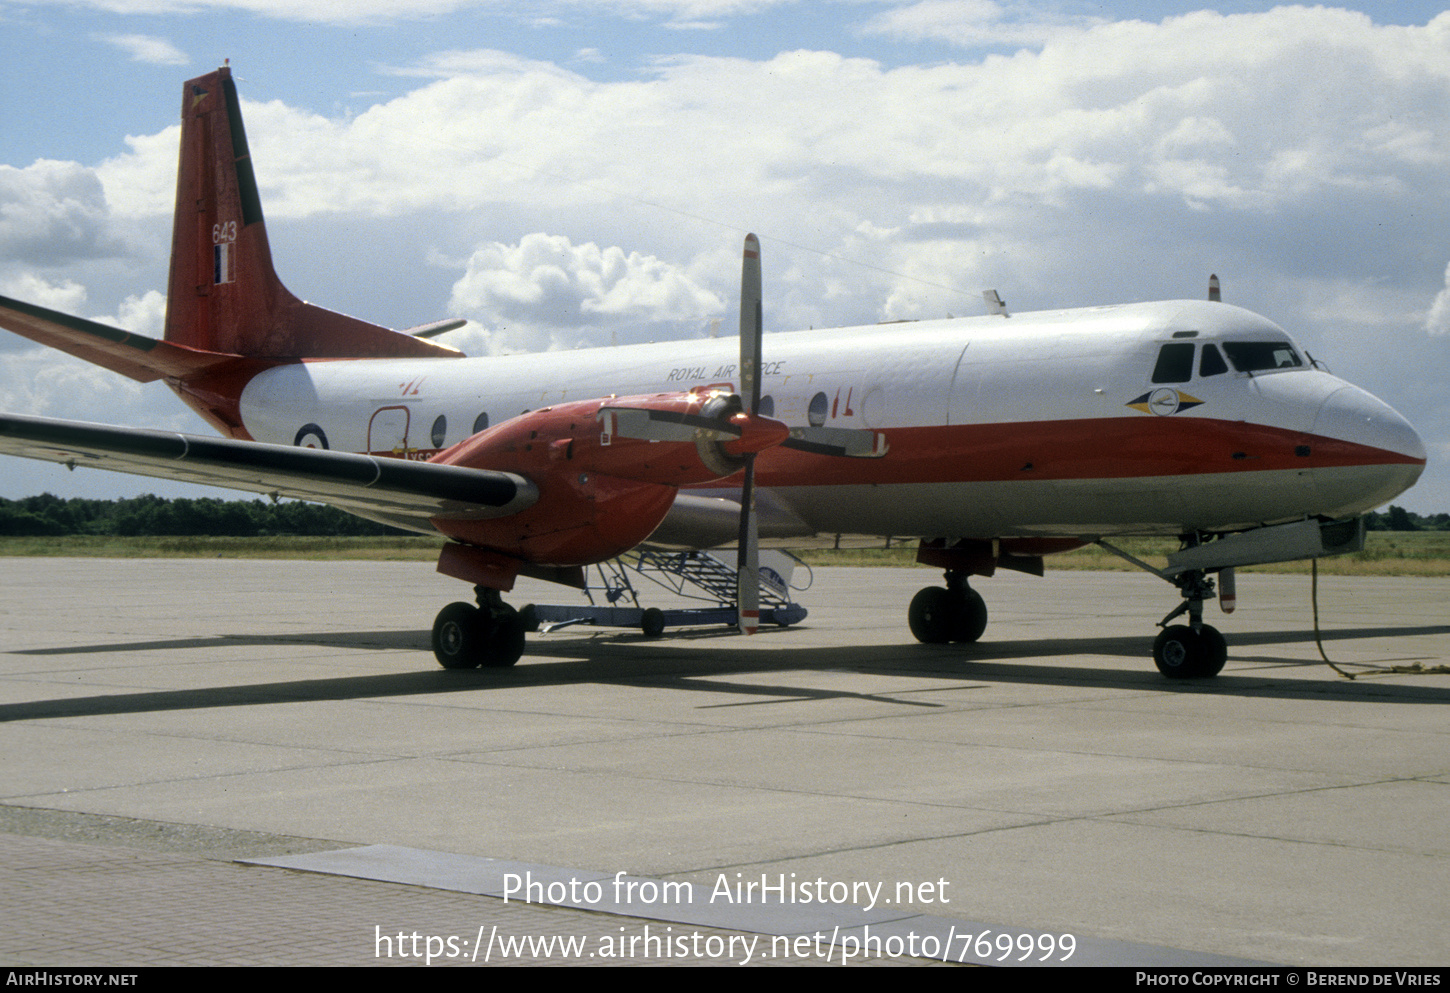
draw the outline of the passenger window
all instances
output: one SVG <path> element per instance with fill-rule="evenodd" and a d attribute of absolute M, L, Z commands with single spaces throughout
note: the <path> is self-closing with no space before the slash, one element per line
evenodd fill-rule
<path fill-rule="evenodd" d="M 759 416 L 769 417 L 773 417 L 775 407 L 773 397 L 767 394 L 761 397 L 758 412 Z"/>
<path fill-rule="evenodd" d="M 445 440 L 447 428 L 447 422 L 446 415 L 439 415 L 433 423 L 431 430 L 431 439 L 434 448 L 441 449 Z"/>
<path fill-rule="evenodd" d="M 1211 343 L 1204 345 L 1200 361 L 1199 375 L 1205 377 L 1222 374 L 1228 371 L 1227 365 L 1222 355 L 1217 347 Z"/>
<path fill-rule="evenodd" d="M 824 425 L 829 404 L 829 399 L 824 392 L 818 392 L 811 400 L 808 409 L 808 423 L 814 427 L 820 427 Z"/>
<path fill-rule="evenodd" d="M 472 429 L 472 433 L 476 434 L 488 428 L 489 424 L 489 417 L 487 412 L 483 412 L 478 415 L 473 423 Z"/>
<path fill-rule="evenodd" d="M 1192 377 L 1194 345 L 1190 343 L 1170 343 L 1161 347 L 1151 380 L 1156 383 L 1180 383 L 1190 381 Z"/>

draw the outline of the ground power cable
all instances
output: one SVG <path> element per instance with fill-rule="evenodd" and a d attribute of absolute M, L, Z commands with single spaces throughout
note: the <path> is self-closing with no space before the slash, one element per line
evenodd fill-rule
<path fill-rule="evenodd" d="M 1440 665 L 1427 667 L 1417 662 L 1411 665 L 1377 666 L 1365 664 L 1366 672 L 1350 673 L 1336 665 L 1327 655 L 1322 642 L 1319 619 L 1317 558 L 1311 560 L 1311 600 L 1315 640 L 1320 655 L 1324 662 L 1343 678 L 1353 680 L 1360 675 L 1427 674 L 1450 674 L 1450 666 Z"/>

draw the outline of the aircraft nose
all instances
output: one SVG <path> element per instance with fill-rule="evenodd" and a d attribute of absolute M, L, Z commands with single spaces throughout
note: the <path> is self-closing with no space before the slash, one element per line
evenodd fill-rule
<path fill-rule="evenodd" d="M 1387 404 L 1362 389 L 1347 384 L 1328 395 L 1315 416 L 1312 434 L 1328 442 L 1333 452 L 1331 463 L 1314 470 L 1314 481 L 1329 516 L 1343 516 L 1362 513 L 1391 500 L 1412 486 L 1425 468 L 1426 450 L 1422 439 L 1405 418 Z"/>
<path fill-rule="evenodd" d="M 1325 399 L 1315 418 L 1312 434 L 1362 446 L 1423 464 L 1426 458 L 1426 450 L 1422 440 L 1409 422 L 1390 406 L 1368 392 L 1351 385 L 1345 385 L 1332 393 Z"/>

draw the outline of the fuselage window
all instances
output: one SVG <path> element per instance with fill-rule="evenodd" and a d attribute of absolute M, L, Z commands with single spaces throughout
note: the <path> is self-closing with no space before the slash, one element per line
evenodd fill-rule
<path fill-rule="evenodd" d="M 431 430 L 431 440 L 434 448 L 442 448 L 446 437 L 447 424 L 446 415 L 439 415 L 433 423 Z"/>
<path fill-rule="evenodd" d="M 1193 361 L 1195 346 L 1190 343 L 1170 343 L 1161 347 L 1152 377 L 1153 383 L 1181 383 L 1190 381 L 1192 377 Z"/>
<path fill-rule="evenodd" d="M 1223 342 L 1223 348 L 1235 368 L 1241 372 L 1251 372 L 1274 369 L 1298 368 L 1304 364 L 1292 346 L 1287 342 Z"/>
<path fill-rule="evenodd" d="M 488 428 L 489 424 L 489 418 L 487 412 L 483 412 L 478 415 L 473 423 L 472 429 L 472 433 L 476 434 Z"/>
<path fill-rule="evenodd" d="M 772 395 L 763 395 L 760 400 L 758 412 L 760 416 L 769 417 L 773 417 L 775 407 Z"/>
<path fill-rule="evenodd" d="M 808 409 L 808 423 L 814 427 L 820 427 L 824 425 L 829 404 L 828 396 L 823 392 L 818 392 L 811 400 Z"/>
<path fill-rule="evenodd" d="M 1218 348 L 1213 344 L 1209 343 L 1204 345 L 1201 356 L 1199 371 L 1200 376 L 1205 377 L 1222 374 L 1228 371 L 1228 367 Z"/>

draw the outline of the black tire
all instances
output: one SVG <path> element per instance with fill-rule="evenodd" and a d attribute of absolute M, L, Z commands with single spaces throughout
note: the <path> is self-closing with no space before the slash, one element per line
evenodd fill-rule
<path fill-rule="evenodd" d="M 469 603 L 456 602 L 446 606 L 436 617 L 432 632 L 432 648 L 440 665 L 448 669 L 471 669 L 480 665 L 484 643 L 484 627 L 479 610 Z"/>
<path fill-rule="evenodd" d="M 920 590 L 912 599 L 908 612 L 909 628 L 918 641 L 927 644 L 941 644 L 949 642 L 952 638 L 956 608 L 955 599 L 949 591 L 941 587 L 928 587 Z"/>
<path fill-rule="evenodd" d="M 663 611 L 657 608 L 649 608 L 643 611 L 641 622 L 641 629 L 646 638 L 657 638 L 662 634 L 665 628 L 665 617 Z"/>
<path fill-rule="evenodd" d="M 1209 675 L 1207 661 L 1208 650 L 1203 638 L 1191 628 L 1183 625 L 1174 625 L 1164 629 L 1156 638 L 1153 645 L 1153 655 L 1156 666 L 1163 675 L 1171 679 L 1184 679 L 1199 678 Z"/>
<path fill-rule="evenodd" d="M 973 643 L 980 639 L 985 630 L 988 620 L 988 611 L 984 600 L 976 590 L 967 589 L 956 598 L 956 612 L 953 624 L 952 641 L 960 643 Z"/>
<path fill-rule="evenodd" d="M 528 604 L 519 610 L 519 615 L 525 631 L 532 633 L 537 632 L 541 626 L 537 616 L 534 604 Z"/>
<path fill-rule="evenodd" d="M 491 668 L 511 667 L 517 663 L 523 654 L 526 642 L 525 618 L 518 611 L 508 608 L 505 614 L 495 617 L 494 627 L 482 651 L 479 664 Z"/>
<path fill-rule="evenodd" d="M 1204 625 L 1201 629 L 1200 634 L 1203 640 L 1205 651 L 1204 667 L 1201 675 L 1205 678 L 1217 676 L 1225 666 L 1227 658 L 1227 646 L 1223 635 L 1215 627 Z"/>

